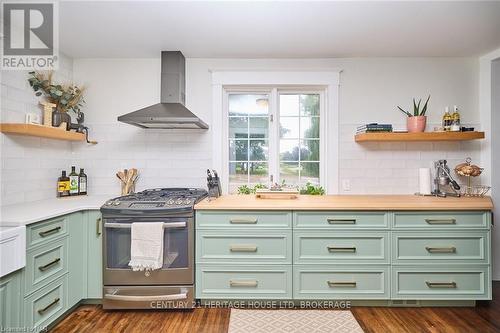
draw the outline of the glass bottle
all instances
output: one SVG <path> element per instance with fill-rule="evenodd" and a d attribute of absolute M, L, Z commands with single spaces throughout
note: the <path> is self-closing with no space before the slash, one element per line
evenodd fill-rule
<path fill-rule="evenodd" d="M 87 193 L 87 176 L 84 172 L 84 169 L 82 168 L 80 169 L 79 178 L 79 194 L 82 195 L 86 195 Z"/>
<path fill-rule="evenodd" d="M 452 115 L 452 120 L 451 129 L 449 130 L 456 132 L 460 131 L 460 127 L 461 123 L 460 120 L 460 116 L 459 111 L 457 106 L 455 104 L 454 109 L 454 111 Z"/>
<path fill-rule="evenodd" d="M 66 171 L 62 171 L 62 173 L 57 182 L 57 196 L 60 197 L 66 197 L 70 195 L 70 178 L 66 176 Z"/>
<path fill-rule="evenodd" d="M 79 182 L 79 177 L 75 170 L 75 166 L 72 166 L 71 169 L 71 173 L 69 174 L 70 186 L 70 195 L 78 195 L 79 189 L 78 190 Z"/>
<path fill-rule="evenodd" d="M 451 127 L 452 117 L 449 112 L 449 106 L 445 107 L 445 112 L 443 116 L 442 122 L 442 126 L 444 131 L 449 131 Z"/>

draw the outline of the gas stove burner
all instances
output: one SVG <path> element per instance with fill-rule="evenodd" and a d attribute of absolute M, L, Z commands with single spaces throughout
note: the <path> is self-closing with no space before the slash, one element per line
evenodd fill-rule
<path fill-rule="evenodd" d="M 163 212 L 167 213 L 180 212 L 194 212 L 194 205 L 208 195 L 207 191 L 203 189 L 191 188 L 158 188 L 145 190 L 137 193 L 112 199 L 105 203 L 103 207 L 104 211 L 112 211 L 124 213 L 128 212 L 133 213 L 143 213 L 154 212 L 159 213 Z"/>

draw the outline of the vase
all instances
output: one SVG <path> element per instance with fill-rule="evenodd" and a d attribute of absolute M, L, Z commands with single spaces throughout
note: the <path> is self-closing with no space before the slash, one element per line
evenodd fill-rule
<path fill-rule="evenodd" d="M 69 130 L 69 127 L 71 123 L 71 119 L 70 115 L 66 112 L 54 111 L 52 114 L 52 126 L 55 127 L 59 127 L 62 123 L 66 123 L 66 130 Z"/>
<path fill-rule="evenodd" d="M 408 132 L 413 133 L 417 133 L 424 132 L 426 127 L 426 116 L 413 116 L 407 118 L 407 128 Z"/>

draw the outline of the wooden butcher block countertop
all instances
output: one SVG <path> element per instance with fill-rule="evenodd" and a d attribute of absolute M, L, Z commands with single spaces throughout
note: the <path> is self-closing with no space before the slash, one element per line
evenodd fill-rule
<path fill-rule="evenodd" d="M 226 195 L 210 201 L 206 199 L 195 205 L 195 210 L 356 210 L 372 211 L 381 210 L 404 210 L 408 211 L 417 210 L 433 210 L 437 211 L 444 210 L 492 210 L 493 204 L 490 197 L 476 198 L 469 197 L 457 198 L 449 197 L 445 198 L 417 196 L 413 195 L 332 195 L 318 196 L 302 195 L 295 199 L 258 199 L 253 195 Z"/>

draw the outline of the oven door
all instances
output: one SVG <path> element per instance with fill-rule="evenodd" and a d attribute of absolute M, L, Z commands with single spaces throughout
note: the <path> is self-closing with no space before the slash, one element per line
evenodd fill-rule
<path fill-rule="evenodd" d="M 175 285 L 186 285 L 193 284 L 194 276 L 193 266 L 194 236 L 194 218 L 143 218 L 135 217 L 133 218 L 122 218 L 104 219 L 103 248 L 103 281 L 105 286 L 116 285 Z M 151 271 L 140 271 L 134 272 L 128 265 L 131 258 L 131 226 L 132 222 L 164 222 L 164 256 L 162 269 Z"/>

